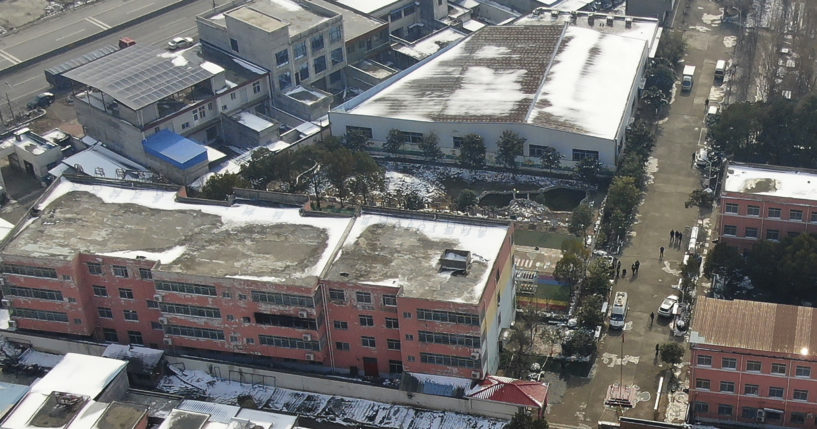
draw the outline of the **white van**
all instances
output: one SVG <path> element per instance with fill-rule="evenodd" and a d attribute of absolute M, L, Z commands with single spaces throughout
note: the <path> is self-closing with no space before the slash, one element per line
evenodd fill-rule
<path fill-rule="evenodd" d="M 628 293 L 621 291 L 620 292 L 616 292 L 612 306 L 609 325 L 611 329 L 623 329 L 628 309 Z"/>
<path fill-rule="evenodd" d="M 723 80 L 725 75 L 726 63 L 724 60 L 718 60 L 716 63 L 714 75 L 714 79 L 717 80 Z"/>

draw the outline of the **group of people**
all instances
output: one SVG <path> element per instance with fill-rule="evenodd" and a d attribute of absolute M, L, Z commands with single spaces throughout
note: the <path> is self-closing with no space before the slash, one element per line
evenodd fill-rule
<path fill-rule="evenodd" d="M 670 246 L 680 246 L 682 241 L 683 235 L 679 229 L 679 231 L 671 230 L 670 233 Z"/>
<path fill-rule="evenodd" d="M 626 268 L 622 270 L 621 267 L 621 260 L 615 260 L 613 267 L 615 271 L 615 277 L 616 281 L 619 277 L 625 278 L 627 274 Z M 631 272 L 633 276 L 637 276 L 640 266 L 640 261 L 636 260 L 631 266 Z"/>

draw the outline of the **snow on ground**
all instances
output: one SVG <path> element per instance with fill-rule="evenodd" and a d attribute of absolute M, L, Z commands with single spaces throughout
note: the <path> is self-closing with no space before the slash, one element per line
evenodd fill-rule
<path fill-rule="evenodd" d="M 398 164 L 391 162 L 382 162 L 383 167 L 387 170 L 386 176 L 387 180 L 387 191 L 391 193 L 399 189 L 404 190 L 414 190 L 423 195 L 444 197 L 445 192 L 442 180 L 461 180 L 467 183 L 495 183 L 537 186 L 541 188 L 546 188 L 560 185 L 572 188 L 585 189 L 586 185 L 579 181 L 521 174 L 514 175 L 508 172 L 480 171 L 472 171 L 454 166 L 442 166 L 415 164 Z"/>
<path fill-rule="evenodd" d="M 170 393 L 184 394 L 197 393 L 217 402 L 234 404 L 239 395 L 250 394 L 263 409 L 301 415 L 348 426 L 366 425 L 384 428 L 405 429 L 502 429 L 508 421 L 449 412 L 424 410 L 404 406 L 346 397 L 296 391 L 288 389 L 245 384 L 218 379 L 200 371 L 188 370 L 184 371 L 171 367 L 175 375 L 166 376 L 160 381 L 158 389 Z"/>
<path fill-rule="evenodd" d="M 157 389 L 166 393 L 197 396 L 206 396 L 208 400 L 226 404 L 236 404 L 238 396 L 249 395 L 259 405 L 267 402 L 273 394 L 274 388 L 258 384 L 249 384 L 215 378 L 201 371 L 189 370 L 181 370 L 172 366 L 168 366 L 172 373 L 162 378 L 158 385 Z"/>
<path fill-rule="evenodd" d="M 408 194 L 413 192 L 417 194 L 427 201 L 440 199 L 445 196 L 444 190 L 439 182 L 392 170 L 385 173 L 386 188 L 389 193 L 397 193 Z"/>
<path fill-rule="evenodd" d="M 723 39 L 723 43 L 726 48 L 729 48 L 734 47 L 737 43 L 737 37 L 735 36 L 725 36 Z"/>

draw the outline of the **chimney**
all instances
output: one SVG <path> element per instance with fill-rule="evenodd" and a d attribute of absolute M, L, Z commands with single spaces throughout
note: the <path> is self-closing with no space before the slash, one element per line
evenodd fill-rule
<path fill-rule="evenodd" d="M 610 27 L 612 27 L 614 22 L 614 20 L 613 16 L 609 15 L 608 15 L 606 19 L 606 25 Z"/>
<path fill-rule="evenodd" d="M 627 17 L 625 20 L 625 28 L 631 28 L 633 23 L 633 19 L 631 17 Z"/>

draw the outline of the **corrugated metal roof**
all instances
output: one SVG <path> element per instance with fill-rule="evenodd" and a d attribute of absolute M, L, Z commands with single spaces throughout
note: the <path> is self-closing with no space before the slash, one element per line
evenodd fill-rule
<path fill-rule="evenodd" d="M 209 421 L 212 421 L 222 423 L 229 423 L 233 417 L 237 415 L 241 408 L 237 406 L 213 403 L 194 400 L 184 400 L 177 408 L 182 410 L 206 414 L 210 414 Z"/>
<path fill-rule="evenodd" d="M 732 301 L 701 297 L 697 301 L 690 332 L 690 342 L 694 344 L 714 345 L 751 350 L 815 356 L 817 352 L 817 313 L 814 308 L 741 300 Z"/>
<path fill-rule="evenodd" d="M 470 397 L 491 400 L 500 402 L 513 403 L 529 406 L 544 407 L 547 403 L 548 387 L 547 383 L 514 379 L 505 377 L 493 376 L 488 376 L 481 383 L 470 390 L 466 395 Z"/>

